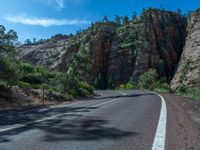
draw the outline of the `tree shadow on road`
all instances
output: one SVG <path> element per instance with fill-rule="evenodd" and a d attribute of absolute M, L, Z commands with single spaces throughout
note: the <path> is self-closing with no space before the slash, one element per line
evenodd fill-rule
<path fill-rule="evenodd" d="M 90 118 L 85 118 L 83 119 L 82 119 L 77 122 L 75 121 L 67 123 L 63 125 L 61 125 L 62 129 L 60 129 L 60 126 L 55 126 L 50 128 L 46 130 L 47 132 L 46 137 L 45 135 L 44 141 L 57 142 L 55 141 L 66 140 L 71 141 L 71 140 L 75 141 L 77 140 L 86 141 L 91 140 L 110 139 L 115 140 L 123 138 L 123 137 L 136 135 L 137 134 L 133 132 L 123 131 L 114 127 L 109 126 L 109 121 L 103 119 L 97 118 L 98 119 Z"/>
<path fill-rule="evenodd" d="M 34 110 L 34 112 L 30 112 L 26 114 L 22 113 L 5 116 L 0 116 L 1 127 L 19 123 L 25 126 L 1 133 L 0 134 L 0 143 L 12 142 L 11 137 L 18 135 L 19 136 L 23 133 L 34 129 L 39 130 L 41 134 L 40 133 L 38 138 L 44 142 L 62 141 L 81 140 L 92 140 L 107 139 L 111 139 L 116 140 L 124 137 L 129 136 L 137 135 L 137 133 L 125 131 L 116 128 L 111 126 L 111 123 L 103 118 L 95 117 L 84 117 L 84 113 L 90 112 L 92 110 L 97 109 L 97 107 L 64 107 L 62 108 L 56 108 L 42 111 L 39 109 Z M 39 122 L 33 122 L 36 120 L 48 117 L 55 116 L 53 115 L 58 115 L 53 119 L 49 119 Z"/>
<path fill-rule="evenodd" d="M 0 118 L 0 127 L 13 125 L 14 124 L 27 124 L 34 121 L 42 118 L 51 117 L 51 116 L 60 114 L 61 115 L 65 115 L 65 117 L 70 116 L 74 116 L 72 115 L 78 116 L 82 113 L 88 112 L 94 109 L 96 109 L 96 107 L 60 107 L 58 108 L 40 109 L 34 109 L 31 111 L 20 111 L 22 112 L 17 111 L 7 115 L 1 115 Z M 79 112 L 79 115 L 78 114 Z"/>

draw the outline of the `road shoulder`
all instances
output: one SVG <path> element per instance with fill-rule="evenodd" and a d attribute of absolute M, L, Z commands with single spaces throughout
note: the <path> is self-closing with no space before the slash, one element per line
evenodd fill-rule
<path fill-rule="evenodd" d="M 196 101 L 186 98 L 180 96 L 176 96 L 171 94 L 166 94 L 161 93 L 161 95 L 165 98 L 167 106 L 168 113 L 167 124 L 167 135 L 166 146 L 166 150 L 178 149 L 185 150 L 199 150 L 200 148 L 200 102 Z"/>

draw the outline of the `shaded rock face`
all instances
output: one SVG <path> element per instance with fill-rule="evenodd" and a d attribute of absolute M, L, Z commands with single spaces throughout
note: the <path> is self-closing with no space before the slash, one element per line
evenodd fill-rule
<path fill-rule="evenodd" d="M 186 33 L 186 18 L 181 16 L 176 13 L 166 11 L 162 11 L 157 9 L 151 9 L 144 11 L 139 20 L 135 21 L 124 27 L 124 31 L 122 34 L 117 31 L 115 37 L 112 42 L 112 46 L 108 53 L 107 83 L 107 87 L 114 87 L 122 83 L 125 83 L 131 80 L 137 82 L 140 75 L 147 71 L 147 70 L 151 68 L 155 68 L 158 73 L 160 78 L 166 78 L 168 82 L 172 80 L 176 66 L 179 61 L 185 41 Z"/>
<path fill-rule="evenodd" d="M 102 26 L 101 24 L 97 29 L 97 31 L 96 32 L 94 28 L 92 33 L 96 33 L 92 35 L 90 34 L 89 33 L 88 38 L 90 38 L 89 43 L 87 40 L 87 42 L 90 46 L 92 63 L 91 74 L 91 82 L 96 82 L 95 85 L 101 89 L 106 89 L 107 87 L 108 66 L 109 60 L 109 52 L 111 48 L 112 47 L 116 29 L 116 24 L 111 23 L 107 23 Z M 82 43 L 84 46 L 84 41 Z"/>
<path fill-rule="evenodd" d="M 186 32 L 186 27 L 185 18 L 175 13 L 156 9 L 151 9 L 144 11 L 140 18 L 133 20 L 127 25 L 120 26 L 112 22 L 99 22 L 93 25 L 89 28 L 81 33 L 69 38 L 54 40 L 53 46 L 51 41 L 52 39 L 39 45 L 25 46 L 20 47 L 21 54 L 23 59 L 33 64 L 45 65 L 63 71 L 67 71 L 70 65 L 68 61 L 73 53 L 79 52 L 81 47 L 88 46 L 90 51 L 91 65 L 90 76 L 89 82 L 93 83 L 100 89 L 113 88 L 121 84 L 132 80 L 136 82 L 138 81 L 139 76 L 151 68 L 155 68 L 159 74 L 161 78 L 165 78 L 169 81 L 172 77 L 176 66 L 179 60 L 184 44 Z"/>
<path fill-rule="evenodd" d="M 131 24 L 128 25 L 122 28 L 122 32 L 118 31 L 117 30 L 116 36 L 113 41 L 112 44 L 111 49 L 109 49 L 108 53 L 108 57 L 107 76 L 107 87 L 109 88 L 113 88 L 123 83 L 125 83 L 129 81 L 131 77 L 134 70 L 134 68 L 136 57 L 137 52 L 136 51 L 136 36 L 135 27 L 133 30 L 133 25 Z"/>
<path fill-rule="evenodd" d="M 185 42 L 186 30 L 185 32 L 186 26 L 185 18 L 180 16 L 175 13 L 165 11 L 155 10 L 150 9 L 150 10 L 145 11 L 141 17 L 140 23 L 137 30 L 138 34 L 138 53 L 132 78 L 137 81 L 139 75 L 143 74 L 148 68 L 155 68 L 161 77 L 166 78 L 169 82 L 172 78 L 174 73 L 175 67 L 179 60 Z"/>
<path fill-rule="evenodd" d="M 180 86 L 181 85 L 191 86 L 191 87 L 195 86 L 196 79 L 200 70 L 200 10 L 198 10 L 198 11 L 191 14 L 188 18 L 188 25 L 187 30 L 188 34 L 186 39 L 186 43 L 181 58 L 177 71 L 171 83 L 172 88 L 176 88 Z"/>

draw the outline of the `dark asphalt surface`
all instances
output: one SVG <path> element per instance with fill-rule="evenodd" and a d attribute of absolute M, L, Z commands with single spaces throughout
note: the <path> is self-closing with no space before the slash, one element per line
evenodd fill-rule
<path fill-rule="evenodd" d="M 42 108 L 29 110 L 25 110 L 20 112 L 12 112 L 0 114 L 0 150 L 151 150 L 158 122 L 161 104 L 161 100 L 158 96 L 139 91 L 116 91 L 108 90 L 106 91 L 97 91 L 101 96 L 91 100 L 77 101 L 67 104 L 63 104 L 47 108 Z M 11 130 L 3 130 L 8 128 Z"/>

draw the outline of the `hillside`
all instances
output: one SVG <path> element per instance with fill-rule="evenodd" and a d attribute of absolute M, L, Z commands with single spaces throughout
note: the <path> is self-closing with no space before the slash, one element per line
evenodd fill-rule
<path fill-rule="evenodd" d="M 75 35 L 65 39 L 55 38 L 55 37 L 43 43 L 32 45 L 23 45 L 18 49 L 21 53 L 21 58 L 30 63 L 36 65 L 43 65 L 63 71 L 66 71 L 73 67 L 83 80 L 90 83 L 99 89 L 113 88 L 129 81 L 137 82 L 140 75 L 141 75 L 149 69 L 152 68 L 156 69 L 159 75 L 159 78 L 170 82 L 175 72 L 175 69 L 178 63 L 185 43 L 186 31 L 186 18 L 177 13 L 158 9 L 147 9 L 139 16 L 134 18 L 128 22 L 125 22 L 121 24 L 109 21 L 98 22 L 93 24 L 87 29 Z"/>

